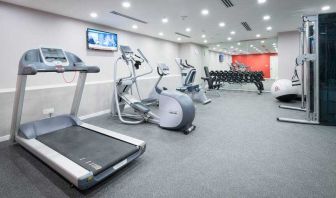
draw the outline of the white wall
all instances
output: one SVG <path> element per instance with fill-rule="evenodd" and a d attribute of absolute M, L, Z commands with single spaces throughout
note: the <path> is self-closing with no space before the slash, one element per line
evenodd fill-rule
<path fill-rule="evenodd" d="M 63 48 L 76 54 L 80 57 L 89 65 L 96 65 L 101 68 L 101 72 L 97 74 L 88 75 L 88 85 L 86 86 L 80 110 L 80 115 L 89 114 L 109 109 L 112 92 L 113 65 L 119 53 L 91 51 L 86 49 L 86 30 L 88 27 L 118 33 L 120 44 L 130 45 L 133 49 L 140 48 L 155 67 L 158 62 L 164 62 L 171 66 L 171 75 L 163 80 L 163 85 L 172 89 L 176 87 L 180 84 L 180 71 L 173 60 L 179 56 L 179 44 L 107 27 L 81 21 L 61 16 L 38 11 L 0 2 L 0 23 L 1 31 L 0 42 L 2 46 L 0 50 L 0 69 L 2 74 L 0 80 L 0 103 L 1 107 L 0 116 L 0 136 L 8 134 L 12 109 L 18 64 L 21 57 L 24 52 L 29 49 L 41 46 L 54 46 Z M 61 74 L 50 73 L 29 77 L 27 85 L 30 91 L 27 91 L 24 109 L 23 122 L 43 118 L 42 109 L 54 106 L 56 115 L 70 112 L 71 101 L 73 96 L 74 84 L 68 85 L 64 83 Z M 154 83 L 158 74 L 154 72 L 145 79 L 140 80 L 141 89 L 144 95 L 148 94 Z M 65 74 L 67 79 L 72 79 L 73 73 Z"/>
<path fill-rule="evenodd" d="M 276 56 L 270 56 L 270 78 L 274 80 L 276 80 L 280 77 L 278 77 L 278 73 L 279 67 L 278 69 L 279 61 L 278 55 L 274 55 Z"/>
<path fill-rule="evenodd" d="M 298 31 L 293 31 L 289 32 L 283 32 L 278 34 L 278 60 L 279 58 L 278 67 L 278 75 L 279 79 L 291 79 L 294 70 L 295 64 L 295 60 L 299 54 L 299 41 L 300 35 Z"/>
<path fill-rule="evenodd" d="M 208 66 L 210 71 L 213 70 L 230 70 L 230 66 L 228 65 L 232 63 L 232 56 L 230 55 L 225 54 L 224 56 L 224 60 L 223 62 L 219 62 L 219 57 L 220 53 L 212 51 L 209 51 L 209 55 Z"/>
<path fill-rule="evenodd" d="M 195 80 L 195 82 L 201 83 L 201 77 L 205 76 L 204 75 L 205 50 L 206 51 L 202 46 L 191 43 L 186 43 L 188 44 L 183 44 L 180 46 L 180 50 L 179 57 L 180 58 L 184 60 L 187 59 L 189 64 L 194 66 L 196 68 L 197 72 Z"/>

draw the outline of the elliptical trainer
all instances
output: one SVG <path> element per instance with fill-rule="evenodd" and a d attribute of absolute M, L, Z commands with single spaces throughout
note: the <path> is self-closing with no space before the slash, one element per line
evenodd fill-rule
<path fill-rule="evenodd" d="M 151 65 L 147 59 L 139 49 L 137 50 L 139 55 L 134 53 L 129 46 L 119 46 L 123 55 L 116 60 L 114 68 L 114 75 L 115 87 L 112 99 L 112 115 L 118 116 L 120 121 L 126 124 L 139 124 L 144 122 L 148 122 L 156 124 L 165 129 L 182 131 L 186 134 L 188 134 L 196 128 L 192 123 L 195 116 L 195 107 L 191 99 L 186 95 L 177 91 L 161 90 L 157 85 L 155 89 L 159 95 L 159 115 L 155 114 L 149 107 L 139 100 L 140 96 L 137 80 L 138 78 L 152 73 L 153 69 Z M 118 62 L 122 59 L 125 61 L 130 75 L 120 78 L 118 76 Z M 150 70 L 141 74 L 137 74 L 135 71 L 139 69 L 143 62 L 144 62 L 149 66 Z M 124 112 L 126 105 L 130 106 L 135 112 L 128 114 Z M 135 95 L 132 94 L 132 89 L 135 85 Z"/>
<path fill-rule="evenodd" d="M 185 93 L 190 94 L 192 98 L 195 102 L 199 102 L 205 105 L 206 104 L 211 103 L 211 99 L 208 99 L 205 93 L 205 92 L 199 84 L 195 84 L 194 82 L 196 75 L 196 71 L 195 67 L 189 64 L 188 63 L 186 59 L 185 61 L 185 65 L 182 60 L 183 59 L 177 58 L 175 60 L 176 64 L 180 67 L 181 71 L 182 81 L 182 87 L 176 89 L 179 91 Z"/>

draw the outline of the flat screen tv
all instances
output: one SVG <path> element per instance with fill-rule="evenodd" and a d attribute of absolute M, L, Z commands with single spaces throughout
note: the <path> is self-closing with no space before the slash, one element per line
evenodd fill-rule
<path fill-rule="evenodd" d="M 118 37 L 116 33 L 112 33 L 98 30 L 88 28 L 87 31 L 87 48 L 90 49 L 96 50 L 113 51 L 117 51 L 118 49 Z"/>

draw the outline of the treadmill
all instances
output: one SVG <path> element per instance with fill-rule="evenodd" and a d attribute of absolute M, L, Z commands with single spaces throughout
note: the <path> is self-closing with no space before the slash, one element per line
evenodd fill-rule
<path fill-rule="evenodd" d="M 18 72 L 15 98 L 13 112 L 11 130 L 11 142 L 16 142 L 21 145 L 61 175 L 75 186 L 81 190 L 88 189 L 123 167 L 143 154 L 145 150 L 146 146 L 145 142 L 134 138 L 92 125 L 82 122 L 77 116 L 82 95 L 85 84 L 87 73 L 97 73 L 101 70 L 95 66 L 86 66 L 82 60 L 73 53 L 63 51 L 62 49 L 50 48 L 39 48 L 30 50 L 24 53 L 20 61 Z M 70 114 L 57 116 L 27 123 L 21 125 L 21 120 L 27 77 L 29 75 L 34 75 L 44 72 L 53 72 L 57 73 L 70 72 L 79 72 L 79 76 Z"/>

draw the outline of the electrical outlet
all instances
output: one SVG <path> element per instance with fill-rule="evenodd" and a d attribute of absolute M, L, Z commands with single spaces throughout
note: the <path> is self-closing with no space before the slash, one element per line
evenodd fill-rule
<path fill-rule="evenodd" d="M 43 115 L 48 115 L 50 118 L 52 115 L 53 113 L 54 115 L 55 109 L 53 108 L 45 108 L 47 109 L 43 109 Z"/>

